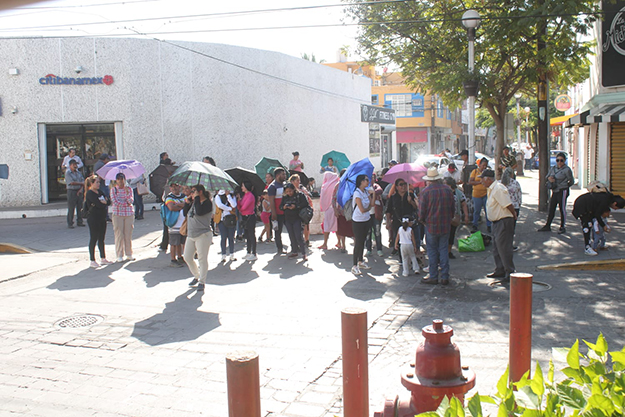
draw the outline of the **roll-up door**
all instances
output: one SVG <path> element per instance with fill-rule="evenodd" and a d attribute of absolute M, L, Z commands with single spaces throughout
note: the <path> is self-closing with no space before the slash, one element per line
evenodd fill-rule
<path fill-rule="evenodd" d="M 621 195 L 625 195 L 625 167 L 623 162 L 625 161 L 625 123 L 611 123 L 610 146 L 610 187 L 613 193 Z"/>

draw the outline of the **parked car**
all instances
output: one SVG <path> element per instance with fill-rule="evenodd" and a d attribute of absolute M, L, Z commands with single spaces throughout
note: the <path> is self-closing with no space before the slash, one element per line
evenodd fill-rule
<path fill-rule="evenodd" d="M 481 159 L 485 157 L 489 160 L 488 164 L 489 168 L 494 170 L 495 168 L 495 163 L 494 158 L 484 154 L 477 152 L 475 154 L 475 158 L 476 162 Z M 453 161 L 455 164 L 458 170 L 462 170 L 464 165 L 464 161 L 460 158 L 459 154 L 457 154 L 453 156 Z"/>
<path fill-rule="evenodd" d="M 564 153 L 566 157 L 567 164 L 568 166 L 568 161 L 570 156 L 567 152 L 560 150 L 550 150 L 550 162 L 549 167 L 556 165 L 556 158 L 557 154 L 562 153 Z M 534 164 L 533 168 L 536 169 L 540 168 L 539 167 L 539 158 L 538 153 L 537 153 L 534 158 Z"/>
<path fill-rule="evenodd" d="M 440 175 L 447 171 L 450 160 L 446 156 L 442 156 L 431 154 L 423 154 L 425 155 L 420 155 L 414 163 L 418 165 L 421 165 L 427 168 L 431 167 L 433 164 L 437 164 L 437 168 Z"/>

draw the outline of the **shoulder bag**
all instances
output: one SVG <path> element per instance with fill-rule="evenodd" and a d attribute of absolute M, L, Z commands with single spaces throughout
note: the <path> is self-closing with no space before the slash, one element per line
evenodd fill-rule
<path fill-rule="evenodd" d="M 305 224 L 309 224 L 313 217 L 314 213 L 314 211 L 312 207 L 308 206 L 306 206 L 299 211 L 299 216 L 303 223 Z"/>
<path fill-rule="evenodd" d="M 137 191 L 138 195 L 143 196 L 149 194 L 149 190 L 146 184 L 144 183 L 138 183 L 137 186 Z"/>

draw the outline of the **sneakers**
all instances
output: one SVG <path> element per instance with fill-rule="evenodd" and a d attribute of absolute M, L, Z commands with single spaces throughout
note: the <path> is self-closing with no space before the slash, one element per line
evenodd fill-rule
<path fill-rule="evenodd" d="M 203 292 L 205 288 L 205 284 L 204 283 L 200 283 L 197 287 L 197 291 L 199 292 Z"/>
<path fill-rule="evenodd" d="M 254 254 L 248 253 L 244 258 L 244 260 L 248 261 L 252 261 L 257 260 L 257 256 Z"/>
<path fill-rule="evenodd" d="M 189 284 L 190 287 L 193 287 L 198 284 L 198 279 L 194 278 Z"/>
<path fill-rule="evenodd" d="M 587 248 L 586 248 L 584 253 L 587 255 L 592 256 L 596 256 L 597 254 L 597 252 L 590 247 L 589 247 Z"/>
<path fill-rule="evenodd" d="M 94 268 L 94 269 L 99 267 L 100 265 L 95 261 L 91 261 L 90 264 L 90 268 Z"/>
<path fill-rule="evenodd" d="M 308 259 L 306 254 L 303 254 L 302 257 L 303 261 L 307 261 Z"/>
<path fill-rule="evenodd" d="M 383 257 L 384 255 L 383 251 L 382 250 L 378 250 L 377 253 L 378 256 Z"/>
<path fill-rule="evenodd" d="M 125 261 L 134 261 L 137 259 L 131 255 L 132 256 L 127 256 L 125 259 Z"/>
<path fill-rule="evenodd" d="M 354 265 L 351 269 L 351 273 L 356 276 L 361 275 L 361 272 L 358 266 L 356 265 Z"/>
<path fill-rule="evenodd" d="M 453 252 L 450 251 L 448 254 L 449 259 L 456 259 L 456 257 Z"/>
<path fill-rule="evenodd" d="M 429 266 L 425 266 L 427 267 L 423 267 L 422 270 L 427 273 L 429 272 Z"/>
<path fill-rule="evenodd" d="M 296 253 L 291 253 L 288 255 L 288 259 L 294 259 L 298 257 L 299 255 Z"/>
<path fill-rule="evenodd" d="M 559 226 L 558 233 L 559 234 L 565 234 L 566 232 L 566 228 L 561 226 L 560 228 Z"/>
<path fill-rule="evenodd" d="M 234 254 L 230 254 L 229 261 L 235 261 L 237 260 Z"/>
<path fill-rule="evenodd" d="M 513 252 L 515 252 L 519 250 L 519 247 L 517 246 L 513 246 Z"/>
<path fill-rule="evenodd" d="M 69 224 L 68 227 L 70 229 L 74 229 L 74 225 L 73 224 Z"/>
<path fill-rule="evenodd" d="M 119 263 L 124 262 L 123 257 L 121 257 L 121 256 L 117 258 L 116 262 Z"/>
<path fill-rule="evenodd" d="M 183 266 L 176 260 L 171 260 L 169 266 L 173 268 L 179 268 Z"/>
<path fill-rule="evenodd" d="M 420 270 L 419 269 L 415 269 L 414 272 L 415 275 L 419 275 L 420 274 Z"/>
<path fill-rule="evenodd" d="M 368 257 L 372 256 L 372 252 L 371 250 L 367 250 L 366 252 L 366 256 Z"/>
<path fill-rule="evenodd" d="M 100 264 L 103 265 L 108 265 L 113 264 L 113 262 L 106 260 L 108 259 L 103 258 L 100 260 Z"/>
<path fill-rule="evenodd" d="M 536 231 L 540 232 L 551 232 L 551 227 L 548 225 L 546 225 Z"/>
<path fill-rule="evenodd" d="M 404 271 L 402 274 L 403 277 L 406 277 L 410 274 L 406 271 Z"/>
<path fill-rule="evenodd" d="M 223 263 L 227 262 L 226 261 L 227 256 L 224 254 L 222 254 L 221 257 L 221 262 Z"/>
<path fill-rule="evenodd" d="M 77 223 L 77 226 L 80 227 L 84 227 L 87 226 L 83 223 Z"/>
<path fill-rule="evenodd" d="M 185 264 L 186 266 L 186 262 L 185 262 L 183 257 L 178 257 L 177 260 L 177 262 L 184 266 Z"/>
<path fill-rule="evenodd" d="M 358 268 L 366 270 L 371 269 L 371 268 L 366 262 L 362 261 L 358 263 Z"/>
<path fill-rule="evenodd" d="M 259 237 L 258 239 L 258 243 L 263 243 L 263 241 L 262 237 Z"/>

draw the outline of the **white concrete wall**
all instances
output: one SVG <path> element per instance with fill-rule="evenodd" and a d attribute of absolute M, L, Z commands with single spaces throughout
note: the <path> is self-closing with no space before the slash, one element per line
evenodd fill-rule
<path fill-rule="evenodd" d="M 63 39 L 0 40 L 0 86 L 2 107 L 0 144 L 2 148 L 0 163 L 10 164 L 10 180 L 0 180 L 0 206 L 36 205 L 41 203 L 40 158 L 37 125 L 43 123 L 121 122 L 123 151 L 117 155 L 118 159 L 139 159 L 149 172 L 157 165 L 159 152 L 166 151 L 174 161 L 199 160 L 206 155 L 213 156 L 221 168 L 240 166 L 251 168 L 263 156 L 276 157 L 288 165 L 293 150 L 299 151 L 309 174 L 318 174 L 321 155 L 331 150 L 344 151 L 352 161 L 368 157 L 368 124 L 360 122 L 360 103 L 369 103 L 371 91 L 369 80 L 304 60 L 278 53 L 226 45 L 182 42 L 178 44 L 195 52 L 152 40 L 67 38 Z M 113 85 L 40 85 L 38 79 L 50 73 L 66 77 L 89 77 L 113 75 Z M 18 68 L 20 75 L 9 75 L 9 68 Z M 84 70 L 79 76 L 73 71 L 79 64 Z M 32 161 L 26 161 L 23 154 L 32 151 Z M 19 109 L 15 115 L 9 111 L 14 105 Z M 216 59 L 224 60 L 240 66 L 229 65 Z"/>

